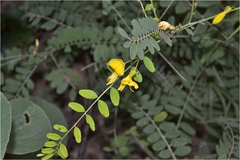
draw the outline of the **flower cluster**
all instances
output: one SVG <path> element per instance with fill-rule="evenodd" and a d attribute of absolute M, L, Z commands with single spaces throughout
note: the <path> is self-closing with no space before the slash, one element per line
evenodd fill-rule
<path fill-rule="evenodd" d="M 212 22 L 212 24 L 217 24 L 221 22 L 226 15 L 228 13 L 233 9 L 229 6 L 226 6 L 224 10 L 225 11 L 220 12 L 217 16 L 216 15 Z"/>
<path fill-rule="evenodd" d="M 124 75 L 125 67 L 125 63 L 121 60 L 123 59 L 119 59 L 113 58 L 115 59 L 111 59 L 107 64 L 108 68 L 112 73 L 107 79 L 107 81 L 106 85 L 109 85 L 115 82 L 118 78 L 119 77 Z M 132 69 L 126 77 L 122 79 L 120 85 L 118 89 L 119 91 L 123 91 L 124 88 L 128 85 L 131 91 L 134 92 L 131 87 L 135 87 L 133 88 L 138 89 L 139 87 L 137 83 L 132 80 L 133 78 L 136 74 L 136 69 Z"/>
<path fill-rule="evenodd" d="M 176 28 L 174 26 L 165 21 L 160 21 L 158 25 L 158 29 L 161 30 L 167 30 L 168 29 L 173 30 Z"/>

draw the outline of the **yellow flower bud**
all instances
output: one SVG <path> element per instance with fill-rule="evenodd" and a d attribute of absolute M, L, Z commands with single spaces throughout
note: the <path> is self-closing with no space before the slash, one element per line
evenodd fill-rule
<path fill-rule="evenodd" d="M 160 21 L 158 25 L 158 29 L 161 30 L 165 30 L 171 27 L 171 26 L 168 22 L 164 21 Z"/>
<path fill-rule="evenodd" d="M 219 13 L 214 19 L 213 18 L 212 24 L 217 24 L 221 22 L 225 16 L 227 14 L 224 12 Z"/>

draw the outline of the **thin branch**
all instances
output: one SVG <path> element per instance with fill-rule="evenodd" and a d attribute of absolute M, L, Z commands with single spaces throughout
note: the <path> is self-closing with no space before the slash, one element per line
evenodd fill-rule
<path fill-rule="evenodd" d="M 234 134 L 232 129 L 229 125 L 228 129 L 229 128 L 232 138 L 232 146 L 230 152 L 228 156 L 228 160 L 230 159 L 232 154 L 234 150 L 235 141 L 234 138 Z"/>
<path fill-rule="evenodd" d="M 76 87 L 71 81 L 63 72 L 61 68 L 58 64 L 57 60 L 56 59 L 52 53 L 50 53 L 50 55 L 55 64 L 63 77 L 71 86 L 74 90 L 78 89 Z"/>
<path fill-rule="evenodd" d="M 165 10 L 161 16 L 159 20 L 162 20 L 162 18 L 165 14 L 173 2 L 175 0 L 171 0 L 171 1 L 168 6 Z"/>
<path fill-rule="evenodd" d="M 165 143 L 168 149 L 171 154 L 172 158 L 175 160 L 177 160 L 177 158 L 176 158 L 174 153 L 171 147 L 163 134 L 159 128 L 150 116 L 141 108 L 136 104 L 134 103 L 132 104 L 138 108 L 138 109 L 144 113 L 144 114 L 150 121 L 154 126 L 157 131 Z"/>

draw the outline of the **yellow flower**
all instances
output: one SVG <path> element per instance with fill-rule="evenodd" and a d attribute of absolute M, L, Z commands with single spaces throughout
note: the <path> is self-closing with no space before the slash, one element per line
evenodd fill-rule
<path fill-rule="evenodd" d="M 216 15 L 212 22 L 212 24 L 217 24 L 221 22 L 226 15 L 228 13 L 233 9 L 229 6 L 226 6 L 224 10 L 225 11 L 220 12 L 217 16 Z"/>
<path fill-rule="evenodd" d="M 135 87 L 133 88 L 138 89 L 139 87 L 137 83 L 132 80 L 132 77 L 136 74 L 136 70 L 131 70 L 128 76 L 121 80 L 121 83 L 118 89 L 120 91 L 122 91 L 126 86 L 127 85 L 128 85 L 131 91 L 134 92 L 131 87 Z"/>
<path fill-rule="evenodd" d="M 107 64 L 109 68 L 112 72 L 112 73 L 107 79 L 107 84 L 105 85 L 109 85 L 113 83 L 117 80 L 118 76 L 122 76 L 124 73 L 125 67 L 125 63 L 121 60 L 123 59 L 119 59 L 113 58 L 115 59 L 111 59 L 108 63 L 109 64 Z"/>

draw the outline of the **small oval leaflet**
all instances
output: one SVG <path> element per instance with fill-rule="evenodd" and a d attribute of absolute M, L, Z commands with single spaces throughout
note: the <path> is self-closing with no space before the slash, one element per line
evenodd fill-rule
<path fill-rule="evenodd" d="M 181 147 L 177 147 L 175 151 L 175 154 L 179 156 L 184 156 L 188 155 L 191 151 L 191 147 L 187 146 L 183 146 Z"/>
<path fill-rule="evenodd" d="M 195 135 L 196 133 L 196 132 L 193 127 L 188 124 L 189 123 L 183 122 L 180 124 L 180 128 L 184 129 L 182 130 L 184 131 L 190 135 Z"/>
<path fill-rule="evenodd" d="M 67 132 L 66 126 L 65 128 L 63 125 L 55 124 L 53 127 L 54 129 L 59 131 L 63 133 Z"/>
<path fill-rule="evenodd" d="M 151 60 L 151 59 L 145 56 L 144 55 L 144 59 L 143 59 L 145 67 L 151 72 L 153 72 L 151 73 L 155 72 L 155 68 L 152 61 Z"/>
<path fill-rule="evenodd" d="M 58 151 L 59 155 L 64 159 L 66 159 L 68 156 L 68 152 L 65 145 L 61 143 Z"/>
<path fill-rule="evenodd" d="M 81 132 L 79 128 L 77 127 L 75 127 L 74 130 L 74 136 L 77 143 L 80 143 L 81 141 L 81 136 L 82 138 L 81 133 Z"/>
<path fill-rule="evenodd" d="M 40 151 L 44 154 L 49 154 L 54 152 L 54 149 L 52 148 L 44 148 Z"/>
<path fill-rule="evenodd" d="M 110 92 L 110 96 L 111 102 L 112 102 L 114 106 L 118 106 L 119 105 L 120 97 L 118 90 L 113 87 L 111 87 Z"/>
<path fill-rule="evenodd" d="M 57 134 L 55 133 L 48 133 L 47 135 L 47 139 L 48 138 L 52 140 L 58 140 L 62 138 Z"/>
<path fill-rule="evenodd" d="M 75 102 L 70 102 L 68 105 L 70 108 L 77 112 L 85 112 L 85 108 L 80 104 Z"/>
<path fill-rule="evenodd" d="M 90 115 L 86 114 L 86 121 L 89 125 L 92 131 L 95 131 L 95 123 L 93 119 Z"/>
<path fill-rule="evenodd" d="M 129 39 L 129 36 L 128 35 L 122 28 L 118 27 L 118 32 L 125 38 Z"/>
<path fill-rule="evenodd" d="M 94 99 L 98 97 L 96 93 L 94 91 L 87 89 L 83 89 L 79 91 L 79 94 L 83 97 L 87 99 Z"/>
<path fill-rule="evenodd" d="M 167 118 L 168 114 L 167 112 L 163 111 L 161 112 L 160 112 L 154 116 L 154 120 L 155 122 L 159 122 L 163 121 Z"/>
<path fill-rule="evenodd" d="M 100 100 L 98 102 L 98 109 L 101 114 L 105 117 L 109 117 L 109 110 L 107 105 L 104 101 Z"/>
<path fill-rule="evenodd" d="M 57 145 L 57 143 L 53 141 L 47 141 L 49 142 L 45 142 L 44 146 L 47 147 L 53 147 Z"/>
<path fill-rule="evenodd" d="M 52 158 L 54 156 L 53 152 L 52 154 L 48 154 L 41 158 L 44 160 L 47 159 L 45 160 Z"/>

